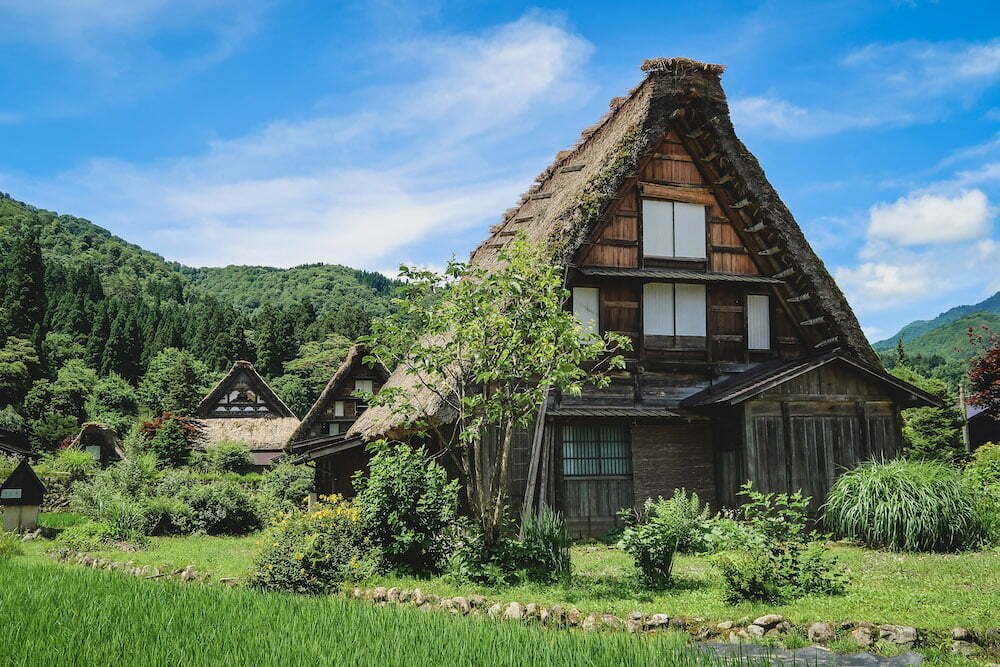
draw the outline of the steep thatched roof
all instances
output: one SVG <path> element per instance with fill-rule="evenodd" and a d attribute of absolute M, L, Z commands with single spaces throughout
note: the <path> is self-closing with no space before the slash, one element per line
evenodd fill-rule
<path fill-rule="evenodd" d="M 235 383 L 241 374 L 245 374 L 249 383 L 253 385 L 258 395 L 262 397 L 271 413 L 279 417 L 294 417 L 294 414 L 268 384 L 249 361 L 240 360 L 235 362 L 231 369 L 201 401 L 197 409 L 197 415 L 207 418 L 213 417 L 213 408 L 227 391 L 229 387 Z"/>
<path fill-rule="evenodd" d="M 362 364 L 364 357 L 368 351 L 367 347 L 362 344 L 355 344 L 350 349 L 341 365 L 326 385 L 321 393 L 292 435 L 289 444 L 308 438 L 309 431 L 328 406 L 330 402 L 343 385 Z M 376 363 L 373 371 L 383 383 L 389 376 L 387 369 L 380 363 Z"/>
<path fill-rule="evenodd" d="M 293 417 L 258 417 L 201 419 L 204 426 L 207 446 L 224 441 L 240 442 L 246 444 L 252 453 L 270 451 L 281 453 L 291 435 L 299 425 L 299 419 Z"/>
<path fill-rule="evenodd" d="M 94 422 L 87 422 L 82 425 L 80 430 L 71 442 L 69 447 L 76 448 L 82 448 L 85 439 L 95 442 L 100 442 L 111 447 L 120 458 L 126 458 L 121 445 L 121 441 L 116 432 L 105 424 Z"/>
<path fill-rule="evenodd" d="M 662 58 L 644 61 L 645 79 L 625 97 L 612 99 L 609 112 L 581 135 L 576 145 L 562 152 L 492 230 L 491 236 L 472 252 L 471 263 L 488 268 L 497 266 L 499 250 L 518 233 L 550 249 L 555 262 L 570 266 L 579 250 L 589 239 L 622 190 L 633 183 L 642 163 L 653 155 L 665 135 L 672 130 L 678 132 L 712 189 L 765 275 L 784 281 L 783 296 L 809 296 L 788 305 L 799 322 L 808 323 L 808 341 L 821 352 L 839 346 L 877 369 L 882 365 L 867 341 L 849 305 L 822 262 L 812 250 L 787 207 L 781 201 L 757 161 L 735 134 L 720 79 L 725 67 L 681 58 Z M 389 434 L 403 419 L 385 407 L 367 410 L 348 432 L 371 438 Z M 385 385 L 412 391 L 411 400 L 436 415 L 443 407 L 440 398 L 418 389 L 419 382 L 398 369 Z"/>

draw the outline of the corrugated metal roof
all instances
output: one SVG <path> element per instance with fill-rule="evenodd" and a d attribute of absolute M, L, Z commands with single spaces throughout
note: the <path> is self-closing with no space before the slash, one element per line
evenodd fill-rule
<path fill-rule="evenodd" d="M 723 282 L 761 284 L 784 284 L 781 280 L 765 276 L 706 272 L 683 269 L 659 268 L 581 268 L 577 268 L 583 275 L 597 277 L 653 278 L 704 283 Z"/>
<path fill-rule="evenodd" d="M 619 407 L 604 406 L 592 407 L 584 407 L 561 406 L 547 409 L 547 416 L 571 417 L 680 417 L 680 414 L 663 407 L 633 407 L 629 406 Z"/>

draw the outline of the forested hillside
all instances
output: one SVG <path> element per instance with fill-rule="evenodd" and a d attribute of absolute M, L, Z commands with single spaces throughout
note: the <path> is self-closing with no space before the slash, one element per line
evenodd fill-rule
<path fill-rule="evenodd" d="M 142 397 L 142 384 L 161 387 L 163 378 L 146 376 L 167 366 L 183 369 L 187 381 L 206 386 L 237 359 L 248 359 L 287 393 L 286 401 L 301 414 L 309 406 L 352 340 L 367 333 L 372 318 L 387 312 L 394 284 L 384 276 L 340 266 L 312 265 L 285 270 L 262 267 L 188 268 L 128 243 L 86 220 L 37 209 L 0 193 L 0 429 L 23 431 L 37 448 L 49 448 L 76 429 L 81 420 L 104 416 L 108 407 L 93 403 L 94 385 L 102 385 L 114 398 L 116 415 L 132 405 L 153 410 L 161 404 L 157 396 Z"/>
<path fill-rule="evenodd" d="M 976 304 L 956 306 L 930 320 L 917 320 L 908 324 L 890 338 L 874 343 L 875 349 L 879 351 L 894 349 L 900 339 L 908 346 L 909 342 L 913 341 L 934 330 L 946 326 L 970 315 L 978 313 L 986 313 L 1000 316 L 1000 291 L 990 297 Z"/>

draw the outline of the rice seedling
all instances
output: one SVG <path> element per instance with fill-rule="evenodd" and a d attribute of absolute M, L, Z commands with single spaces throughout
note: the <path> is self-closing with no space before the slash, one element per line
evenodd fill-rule
<path fill-rule="evenodd" d="M 983 534 L 976 492 L 957 470 L 943 463 L 928 461 L 909 461 L 901 459 L 882 463 L 872 462 L 842 474 L 829 493 L 824 509 L 824 523 L 839 536 L 854 539 L 873 547 L 882 547 L 900 551 L 952 551 L 975 546 Z"/>
<path fill-rule="evenodd" d="M 622 633 L 561 632 L 483 618 L 464 618 L 401 607 L 378 607 L 339 598 L 260 593 L 250 590 L 143 581 L 117 574 L 15 560 L 0 562 L 0 608 L 15 610 L 0 626 L 0 664 L 271 665 L 281 664 L 390 665 L 718 665 L 720 661 L 685 648 L 683 636 L 639 637 Z"/>

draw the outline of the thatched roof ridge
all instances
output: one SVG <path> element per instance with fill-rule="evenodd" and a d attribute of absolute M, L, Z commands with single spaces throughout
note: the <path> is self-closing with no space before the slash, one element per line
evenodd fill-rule
<path fill-rule="evenodd" d="M 351 347 L 342 363 L 323 389 L 321 393 L 288 441 L 288 445 L 307 438 L 310 430 L 313 425 L 320 416 L 332 397 L 341 387 L 351 374 L 363 361 L 364 357 L 368 352 L 367 346 L 359 343 Z M 390 374 L 379 361 L 372 370 L 385 382 Z"/>
<path fill-rule="evenodd" d="M 802 314 L 802 322 L 822 316 L 821 343 L 835 342 L 870 365 L 882 367 L 844 296 L 821 261 L 812 250 L 790 212 L 780 200 L 757 161 L 735 134 L 720 79 L 724 66 L 680 58 L 658 58 L 645 61 L 641 68 L 647 75 L 627 96 L 613 99 L 609 111 L 593 126 L 585 130 L 573 148 L 557 153 L 554 162 L 542 172 L 516 206 L 505 212 L 500 223 L 491 228 L 491 235 L 472 252 L 470 263 L 488 269 L 497 267 L 499 251 L 518 233 L 524 234 L 529 241 L 547 246 L 555 263 L 569 265 L 621 191 L 635 177 L 643 160 L 652 155 L 669 130 L 683 132 L 682 121 L 696 127 L 696 132 L 712 145 L 717 157 L 735 177 L 725 187 L 733 202 L 746 199 L 757 220 L 765 223 L 769 240 L 780 246 L 781 258 L 795 268 L 796 291 L 809 290 L 816 302 L 796 305 L 816 312 Z M 349 435 L 360 434 L 369 439 L 391 434 L 401 420 L 386 407 L 368 409 L 349 430 Z M 433 415 L 444 407 L 441 399 L 420 388 L 416 380 L 397 368 L 385 386 L 411 390 L 410 402 L 423 406 Z"/>
<path fill-rule="evenodd" d="M 258 385 L 258 389 L 268 403 L 273 406 L 274 412 L 280 417 L 294 417 L 294 414 L 264 379 L 256 370 L 251 362 L 238 359 L 230 370 L 200 402 L 197 409 L 197 414 L 202 417 L 211 417 L 213 408 L 220 399 L 229 383 L 242 371 L 247 372 L 248 376 Z"/>

